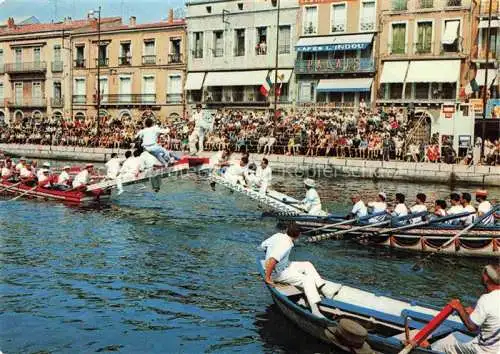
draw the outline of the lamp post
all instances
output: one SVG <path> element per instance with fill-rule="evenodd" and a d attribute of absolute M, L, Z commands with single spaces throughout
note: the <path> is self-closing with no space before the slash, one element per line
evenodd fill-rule
<path fill-rule="evenodd" d="M 276 7 L 277 5 L 277 11 L 276 34 L 276 47 L 275 62 L 274 85 L 274 119 L 278 118 L 277 117 L 277 113 L 278 97 L 277 91 L 278 83 L 277 84 L 278 77 L 279 55 L 279 34 L 280 12 L 280 0 L 271 0 L 273 6 Z M 280 94 L 281 96 L 281 91 Z"/>
<path fill-rule="evenodd" d="M 484 143 L 486 131 L 486 121 L 488 88 L 488 77 L 489 67 L 488 69 L 489 61 L 490 39 L 491 32 L 492 8 L 492 0 L 489 1 L 488 22 L 488 26 L 486 32 L 486 46 L 485 50 L 486 54 L 485 67 L 485 78 L 483 92 L 483 112 L 482 131 L 482 135 L 481 156 L 484 157 Z"/>
<path fill-rule="evenodd" d="M 100 67 L 101 63 L 100 52 L 100 36 L 101 14 L 101 6 L 99 6 L 97 10 L 93 10 L 89 11 L 89 16 L 93 17 L 97 14 L 97 36 L 98 34 L 97 45 L 97 131 L 96 133 L 98 138 L 100 135 L 100 107 L 101 103 L 100 82 Z"/>

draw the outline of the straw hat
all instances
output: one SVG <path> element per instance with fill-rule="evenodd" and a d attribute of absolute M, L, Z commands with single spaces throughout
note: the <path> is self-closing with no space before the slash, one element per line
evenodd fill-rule
<path fill-rule="evenodd" d="M 307 186 L 314 188 L 316 187 L 316 183 L 313 179 L 309 178 L 308 178 L 304 180 L 304 184 Z"/>
<path fill-rule="evenodd" d="M 485 197 L 488 195 L 488 191 L 483 189 L 480 189 L 476 191 L 476 196 L 480 196 Z"/>
<path fill-rule="evenodd" d="M 334 344 L 345 351 L 358 354 L 374 354 L 374 352 L 366 341 L 368 334 L 365 328 L 356 322 L 348 319 L 341 319 L 336 327 L 328 327 L 323 334 Z"/>
<path fill-rule="evenodd" d="M 63 170 L 68 170 L 72 168 L 68 165 L 65 165 L 63 168 Z"/>
<path fill-rule="evenodd" d="M 384 200 L 384 202 L 387 198 L 386 193 L 384 192 L 379 192 L 378 195 L 379 196 L 383 198 Z"/>
<path fill-rule="evenodd" d="M 494 283 L 498 285 L 500 285 L 500 272 L 492 265 L 487 265 L 486 267 L 485 265 L 483 272 L 487 274 L 488 278 Z"/>
<path fill-rule="evenodd" d="M 45 162 L 41 165 L 44 167 L 50 168 L 51 166 L 49 162 Z"/>

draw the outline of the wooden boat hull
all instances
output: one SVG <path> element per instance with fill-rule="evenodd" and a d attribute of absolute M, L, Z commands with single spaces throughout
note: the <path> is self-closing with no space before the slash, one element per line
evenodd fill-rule
<path fill-rule="evenodd" d="M 373 297 L 372 301 L 388 301 L 387 305 L 396 304 L 403 307 L 392 314 L 384 314 L 377 310 L 372 311 L 368 308 L 363 309 L 357 305 L 346 304 L 341 301 L 334 301 L 336 294 L 332 300 L 324 300 L 319 304 L 324 310 L 323 303 L 329 303 L 332 310 L 335 305 L 339 306 L 336 313 L 337 317 L 331 317 L 323 311 L 329 318 L 320 318 L 315 316 L 307 309 L 297 304 L 293 297 L 304 297 L 301 290 L 298 295 L 293 294 L 289 296 L 281 290 L 280 285 L 273 287 L 265 284 L 274 302 L 278 308 L 288 319 L 302 330 L 306 332 L 327 344 L 336 345 L 323 333 L 327 327 L 336 327 L 340 318 L 348 318 L 353 319 L 366 327 L 366 322 L 375 324 L 368 328 L 368 336 L 367 341 L 375 352 L 387 354 L 399 353 L 404 348 L 404 341 L 396 337 L 385 337 L 383 331 L 377 332 L 377 328 L 387 327 L 389 331 L 400 331 L 404 333 L 405 311 L 415 310 L 410 314 L 419 313 L 421 317 L 416 320 L 409 320 L 408 325 L 410 329 L 422 328 L 440 309 L 421 304 L 405 302 L 401 300 L 387 298 L 345 286 L 340 285 L 338 292 L 340 296 L 343 287 L 354 294 L 358 291 L 357 295 L 361 298 L 360 302 L 369 297 Z M 453 315 L 439 328 L 435 340 L 453 332 L 459 332 L 470 335 L 457 317 Z M 440 353 L 430 348 L 417 347 L 411 353 L 429 354 Z M 261 260 L 258 260 L 258 268 L 263 280 L 264 272 Z M 402 310 L 399 317 L 397 313 Z"/>

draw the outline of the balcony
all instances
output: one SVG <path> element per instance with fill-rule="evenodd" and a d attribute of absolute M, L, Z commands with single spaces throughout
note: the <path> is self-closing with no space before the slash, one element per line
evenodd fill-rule
<path fill-rule="evenodd" d="M 418 5 L 420 10 L 421 9 L 432 9 L 434 6 L 434 0 L 419 0 Z"/>
<path fill-rule="evenodd" d="M 110 94 L 106 95 L 101 95 L 101 106 L 109 106 L 132 105 L 153 105 L 157 104 L 156 101 L 156 94 Z"/>
<path fill-rule="evenodd" d="M 86 95 L 73 95 L 72 100 L 73 104 L 85 104 L 86 102 Z"/>
<path fill-rule="evenodd" d="M 145 55 L 143 56 L 142 57 L 142 64 L 145 65 L 155 65 L 156 63 L 156 55 Z"/>
<path fill-rule="evenodd" d="M 170 104 L 176 103 L 178 104 L 182 103 L 182 94 L 180 93 L 178 94 L 166 94 L 166 102 Z"/>
<path fill-rule="evenodd" d="M 55 61 L 51 63 L 51 70 L 54 74 L 55 73 L 63 72 L 63 62 L 61 61 Z"/>
<path fill-rule="evenodd" d="M 203 49 L 201 48 L 194 48 L 196 49 L 192 50 L 192 54 L 193 58 L 198 59 L 204 58 L 203 57 Z"/>
<path fill-rule="evenodd" d="M 351 58 L 347 59 L 335 59 L 313 60 L 297 60 L 295 64 L 295 72 L 298 74 L 332 73 L 357 73 L 361 72 L 368 73 L 375 71 L 375 63 L 373 59 L 369 58 L 363 58 L 359 59 L 355 58 Z"/>
<path fill-rule="evenodd" d="M 55 98 L 51 98 L 50 103 L 52 108 L 60 108 L 64 107 L 64 97 L 57 97 Z"/>
<path fill-rule="evenodd" d="M 444 3 L 445 7 L 461 7 L 462 5 L 463 0 L 444 0 Z"/>
<path fill-rule="evenodd" d="M 97 66 L 102 67 L 108 67 L 109 65 L 109 58 L 97 58 L 99 59 L 95 59 L 96 63 L 96 68 Z"/>
<path fill-rule="evenodd" d="M 267 53 L 267 46 L 264 42 L 264 44 L 258 44 L 255 49 L 255 54 L 259 56 L 262 55 L 266 55 Z"/>
<path fill-rule="evenodd" d="M 42 97 L 18 97 L 12 99 L 8 101 L 8 106 L 12 108 L 42 108 L 47 106 L 46 98 Z"/>
<path fill-rule="evenodd" d="M 375 18 L 371 17 L 367 17 L 365 18 L 361 18 L 360 23 L 360 31 L 374 31 L 375 29 Z"/>
<path fill-rule="evenodd" d="M 117 58 L 119 59 L 118 61 L 120 66 L 130 66 L 132 61 L 132 57 L 130 56 L 124 56 Z"/>
<path fill-rule="evenodd" d="M 285 43 L 287 44 L 279 44 L 278 48 L 279 54 L 290 54 L 290 47 L 291 47 L 289 43 Z"/>
<path fill-rule="evenodd" d="M 219 47 L 219 48 L 212 49 L 213 56 L 216 57 L 223 57 L 224 55 L 224 49 Z"/>
<path fill-rule="evenodd" d="M 391 10 L 396 11 L 404 11 L 408 10 L 408 1 L 406 0 L 392 0 L 392 3 Z"/>
<path fill-rule="evenodd" d="M 168 55 L 168 64 L 182 64 L 183 62 L 182 54 L 180 53 L 174 53 Z"/>
<path fill-rule="evenodd" d="M 86 63 L 85 59 L 81 58 L 74 60 L 74 67 L 77 68 L 84 68 L 86 67 Z"/>
<path fill-rule="evenodd" d="M 46 62 L 38 61 L 40 62 L 27 62 L 13 63 L 5 64 L 5 72 L 10 74 L 19 73 L 45 73 L 47 69 L 47 67 Z"/>

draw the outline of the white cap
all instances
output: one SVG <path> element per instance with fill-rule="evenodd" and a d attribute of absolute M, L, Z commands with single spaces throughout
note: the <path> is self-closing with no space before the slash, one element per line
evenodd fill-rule
<path fill-rule="evenodd" d="M 51 166 L 49 162 L 45 162 L 41 165 L 44 167 L 50 168 L 50 166 Z"/>
<path fill-rule="evenodd" d="M 308 178 L 304 180 L 304 184 L 307 186 L 314 188 L 316 185 L 315 181 L 313 179 L 309 178 Z"/>
<path fill-rule="evenodd" d="M 63 168 L 63 170 L 70 169 L 72 168 L 68 165 L 65 165 Z"/>
<path fill-rule="evenodd" d="M 379 196 L 383 198 L 385 201 L 387 197 L 385 192 L 379 192 L 378 195 Z"/>

